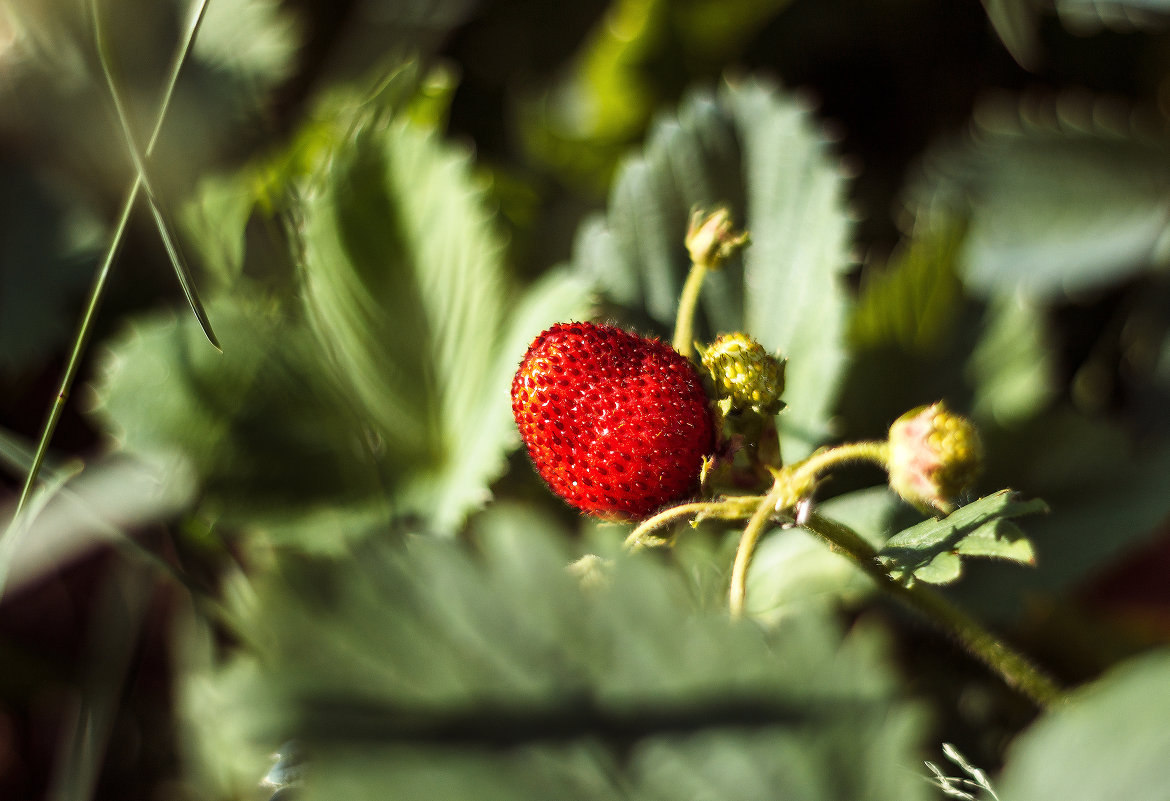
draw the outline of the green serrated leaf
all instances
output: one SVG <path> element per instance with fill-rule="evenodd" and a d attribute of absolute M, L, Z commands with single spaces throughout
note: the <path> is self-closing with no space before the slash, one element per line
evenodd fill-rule
<path fill-rule="evenodd" d="M 1023 515 L 1048 511 L 1047 505 L 1039 499 L 1025 501 L 1009 490 L 1001 491 L 962 507 L 941 520 L 927 520 L 890 538 L 880 552 L 879 557 L 893 578 L 904 581 L 917 580 L 935 584 L 949 583 L 961 577 L 961 557 L 990 557 L 1029 565 L 1034 562 L 1034 550 L 1023 532 L 1009 519 Z"/>
<path fill-rule="evenodd" d="M 519 443 L 510 407 L 510 384 L 527 348 L 536 335 L 555 322 L 584 316 L 588 297 L 586 284 L 563 270 L 553 270 L 507 304 L 509 311 L 507 324 L 501 332 L 492 362 L 477 395 L 451 399 L 448 423 L 453 432 L 450 446 L 452 451 L 443 471 L 420 504 L 432 503 L 429 514 L 439 531 L 453 531 L 469 510 L 486 500 L 488 483 L 504 471 L 504 455 Z"/>
<path fill-rule="evenodd" d="M 740 261 L 735 259 L 705 282 L 696 328 L 698 338 L 709 340 L 717 333 L 742 330 L 787 359 L 785 402 L 789 407 L 780 418 L 785 457 L 792 460 L 808 453 L 827 436 L 829 412 L 845 361 L 844 328 L 848 302 L 841 275 L 847 265 L 848 221 L 842 206 L 843 180 L 805 108 L 772 84 L 750 79 L 722 89 L 718 94 L 699 91 L 683 102 L 676 116 L 658 120 L 641 155 L 627 160 L 619 170 L 604 222 L 594 221 L 583 226 L 574 251 L 574 267 L 598 283 L 609 299 L 630 309 L 635 320 L 649 319 L 663 333 L 673 326 L 678 298 L 689 263 L 684 246 L 685 230 L 692 206 L 728 205 L 735 220 L 744 222 L 753 239 Z"/>
<path fill-rule="evenodd" d="M 218 360 L 187 352 L 185 325 L 167 321 L 147 322 L 120 344 L 99 389 L 99 413 L 132 453 L 174 448 L 185 454 L 200 474 L 212 512 L 268 532 L 277 541 L 295 541 L 314 550 L 336 550 L 336 529 L 368 530 L 389 514 L 412 515 L 434 531 L 453 532 L 473 507 L 483 503 L 516 438 L 509 407 L 510 380 L 529 342 L 549 323 L 584 313 L 588 290 L 580 279 L 556 270 L 530 288 L 513 287 L 501 263 L 502 243 L 466 155 L 409 122 L 418 108 L 410 99 L 420 77 L 410 64 L 392 73 L 371 92 L 331 94 L 328 105 L 337 113 L 328 124 L 313 123 L 280 158 L 267 185 L 251 184 L 252 173 L 209 184 L 190 214 L 201 244 L 231 297 L 218 300 L 239 351 Z M 304 308 L 289 310 L 284 293 L 261 301 L 241 269 L 244 229 L 255 199 L 299 179 L 311 169 L 315 182 L 295 194 L 304 267 L 297 276 Z"/>
<path fill-rule="evenodd" d="M 1092 100 L 1064 97 L 1047 106 L 981 109 L 976 115 L 976 136 L 937 150 L 927 159 L 924 175 L 911 199 L 918 216 L 935 214 L 966 215 L 970 225 L 961 255 L 967 286 L 989 294 L 1017 289 L 1039 299 L 1055 299 L 1107 286 L 1166 262 L 1169 255 L 1166 219 L 1170 216 L 1170 152 L 1158 138 L 1140 136 L 1124 112 Z"/>
<path fill-rule="evenodd" d="M 689 259 L 683 244 L 692 206 L 709 208 L 721 203 L 730 206 L 735 220 L 744 220 L 739 159 L 740 151 L 731 117 L 710 93 L 696 93 L 683 103 L 676 118 L 664 118 L 651 130 L 643 153 L 622 163 L 611 194 L 607 216 L 586 223 L 577 238 L 573 266 L 595 281 L 610 299 L 652 320 L 665 332 L 672 326 Z M 717 331 L 731 331 L 742 327 L 742 294 L 721 300 L 739 280 L 730 278 L 734 265 L 729 265 L 724 271 L 708 277 L 696 334 L 709 338 Z"/>
<path fill-rule="evenodd" d="M 324 378 L 321 353 L 307 328 L 286 318 L 274 304 L 251 295 L 240 285 L 230 297 L 214 299 L 211 305 L 225 346 L 223 355 L 207 348 L 193 318 L 164 315 L 140 319 L 110 344 L 96 384 L 93 412 L 124 452 L 147 457 L 180 453 L 198 475 L 208 513 L 236 521 L 292 517 L 319 503 L 345 503 L 368 499 L 379 489 L 370 455 L 362 452 L 360 428 L 345 398 Z"/>
<path fill-rule="evenodd" d="M 380 437 L 394 502 L 401 512 L 414 512 L 443 531 L 452 532 L 470 508 L 487 498 L 487 484 L 503 469 L 503 455 L 514 438 L 507 387 L 528 343 L 549 322 L 584 311 L 585 286 L 560 272 L 553 274 L 523 297 L 514 297 L 501 264 L 503 244 L 472 175 L 468 154 L 441 144 L 434 135 L 399 120 L 384 122 L 375 117 L 358 126 L 354 136 L 334 152 L 303 208 L 307 313 L 326 349 L 335 356 L 338 380 L 351 391 Z"/>
<path fill-rule="evenodd" d="M 1164 691 L 1170 681 L 1170 651 L 1162 649 L 1122 664 L 1100 679 L 1076 691 L 1013 742 L 1005 768 L 997 786 L 1001 801 L 1110 801 L 1123 798 L 1129 801 L 1160 801 L 1166 798 L 1170 780 L 1170 764 L 1165 757 L 1170 751 L 1170 729 L 1164 724 L 1170 714 L 1170 696 Z"/>
<path fill-rule="evenodd" d="M 295 738 L 310 755 L 304 789 L 307 798 L 573 799 L 652 798 L 709 795 L 730 800 L 784 796 L 857 801 L 926 798 L 926 788 L 909 769 L 923 721 L 913 708 L 896 698 L 877 632 L 862 626 L 843 639 L 828 616 L 800 615 L 771 633 L 730 621 L 724 613 L 691 612 L 681 576 L 645 555 L 615 559 L 610 582 L 583 591 L 565 568 L 572 557 L 560 540 L 498 522 L 478 537 L 478 556 L 453 541 L 419 540 L 404 548 L 371 543 L 348 561 L 285 560 L 279 573 L 261 581 L 241 620 L 262 650 L 190 677 L 202 705 L 185 705 L 193 730 L 222 743 L 226 733 L 244 734 L 245 754 Z"/>
<path fill-rule="evenodd" d="M 844 182 L 841 170 L 828 159 L 826 142 L 813 127 L 812 119 L 798 103 L 778 96 L 776 89 L 759 82 L 724 91 L 723 101 L 732 107 L 744 150 L 742 166 L 747 194 L 747 225 L 753 240 L 744 257 L 744 324 L 748 332 L 768 349 L 787 357 L 785 400 L 789 408 L 779 419 L 783 452 L 788 461 L 805 457 L 829 435 L 828 421 L 846 363 L 845 326 L 850 305 L 842 277 L 849 264 L 849 222 L 843 206 Z"/>

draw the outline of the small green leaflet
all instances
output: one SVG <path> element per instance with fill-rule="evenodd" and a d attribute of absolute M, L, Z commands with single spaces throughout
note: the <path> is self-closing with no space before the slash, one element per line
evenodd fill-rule
<path fill-rule="evenodd" d="M 961 577 L 963 557 L 989 557 L 1033 565 L 1035 558 L 1033 546 L 1024 533 L 1011 519 L 1022 515 L 1048 511 L 1048 505 L 1040 499 L 1022 500 L 1012 490 L 1002 490 L 957 510 L 946 518 L 927 520 L 892 537 L 880 551 L 879 559 L 895 579 L 909 583 L 920 581 L 932 584 L 948 584 Z"/>

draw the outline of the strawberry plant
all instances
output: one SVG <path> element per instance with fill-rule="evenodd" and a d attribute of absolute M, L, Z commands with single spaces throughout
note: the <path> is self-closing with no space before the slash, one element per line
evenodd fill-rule
<path fill-rule="evenodd" d="M 1167 476 L 1170 472 L 1170 295 L 1166 286 L 1170 137 L 1164 117 L 1166 10 L 1153 3 L 992 3 L 942 11 L 928 3 L 615 0 L 611 3 L 205 0 L 179 4 L 50 1 L 0 8 L 0 140 L 14 144 L 0 182 L 0 371 L 14 388 L 1 399 L 0 460 L 7 467 L 0 566 L 0 796 L 16 798 L 821 799 L 1160 799 L 1168 786 Z"/>

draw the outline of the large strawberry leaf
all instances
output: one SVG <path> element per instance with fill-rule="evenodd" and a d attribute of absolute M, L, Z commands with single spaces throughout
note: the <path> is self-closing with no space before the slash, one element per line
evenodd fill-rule
<path fill-rule="evenodd" d="M 996 786 L 1002 801 L 1106 801 L 1123 798 L 1133 801 L 1157 801 L 1166 798 L 1170 780 L 1170 765 L 1165 758 L 1170 749 L 1170 729 L 1164 724 L 1170 714 L 1170 696 L 1164 691 L 1170 679 L 1170 652 L 1164 649 L 1122 664 L 1099 680 L 1076 691 L 1066 701 L 1038 721 L 1012 744 L 1004 774 Z"/>
<path fill-rule="evenodd" d="M 805 109 L 793 99 L 778 98 L 761 86 L 751 86 L 726 94 L 744 141 L 743 169 L 747 194 L 747 224 L 753 235 L 753 245 L 744 258 L 744 325 L 766 347 L 787 357 L 785 399 L 792 411 L 780 418 L 786 459 L 799 458 L 819 444 L 828 434 L 828 420 L 845 364 L 844 332 L 849 303 L 841 273 L 848 267 L 849 223 L 843 207 L 844 173 L 826 154 L 827 145 Z"/>
<path fill-rule="evenodd" d="M 848 220 L 842 205 L 843 174 L 826 153 L 827 145 L 804 106 L 772 84 L 753 80 L 690 96 L 675 115 L 655 123 L 643 152 L 625 162 L 619 169 L 606 216 L 584 226 L 575 245 L 574 266 L 600 284 L 607 297 L 636 319 L 666 334 L 673 326 L 679 293 L 689 264 L 683 240 L 691 207 L 726 204 L 752 234 L 752 243 L 739 261 L 707 280 L 697 330 L 700 337 L 742 329 L 788 359 L 785 400 L 789 406 L 780 419 L 786 458 L 799 458 L 827 437 L 828 417 L 844 362 L 843 331 L 849 301 L 840 276 L 848 264 Z"/>
<path fill-rule="evenodd" d="M 515 437 L 508 404 L 510 380 L 529 340 L 550 322 L 583 312 L 584 286 L 555 271 L 525 296 L 512 291 L 502 264 L 503 244 L 479 189 L 472 180 L 469 157 L 405 121 L 367 120 L 325 163 L 304 207 L 305 307 L 322 344 L 333 357 L 337 378 L 358 403 L 361 415 L 377 434 L 395 500 L 402 511 L 414 512 L 450 531 L 472 505 L 485 499 L 487 483 L 502 470 L 504 453 Z"/>
<path fill-rule="evenodd" d="M 989 106 L 978 112 L 973 137 L 935 150 L 926 160 L 923 178 L 912 193 L 911 202 L 919 214 L 967 217 L 969 224 L 959 263 L 968 286 L 987 293 L 1019 289 L 1037 299 L 1057 299 L 1109 285 L 1168 262 L 1167 231 L 1170 212 L 1170 151 L 1159 137 L 1144 135 L 1124 111 L 1102 102 L 1066 96 L 1048 105 Z"/>
<path fill-rule="evenodd" d="M 478 557 L 457 543 L 421 539 L 404 548 L 375 544 L 341 563 L 289 559 L 239 611 L 257 651 L 190 676 L 183 703 L 197 743 L 211 741 L 210 760 L 258 754 L 250 769 L 252 783 L 268 769 L 262 756 L 292 737 L 307 755 L 304 797 L 494 799 L 723 798 L 922 799 L 927 789 L 913 771 L 913 748 L 923 719 L 897 698 L 875 632 L 862 626 L 843 639 L 827 616 L 803 615 L 766 634 L 753 625 L 731 622 L 724 612 L 693 612 L 681 575 L 646 555 L 617 557 L 603 582 L 583 589 L 564 567 L 570 556 L 555 538 L 501 520 L 478 538 Z"/>
<path fill-rule="evenodd" d="M 140 318 L 108 344 L 95 387 L 94 414 L 122 452 L 147 458 L 179 456 L 197 475 L 206 514 L 234 522 L 283 520 L 317 504 L 349 504 L 370 500 L 378 488 L 377 473 L 369 449 L 362 447 L 361 427 L 348 401 L 327 378 L 320 349 L 308 329 L 282 312 L 276 303 L 256 297 L 241 283 L 230 298 L 216 298 L 210 303 L 224 347 L 222 354 L 206 346 L 192 317 L 165 315 Z"/>

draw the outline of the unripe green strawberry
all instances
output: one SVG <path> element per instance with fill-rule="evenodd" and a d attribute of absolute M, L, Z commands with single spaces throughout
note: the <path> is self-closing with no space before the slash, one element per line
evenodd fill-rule
<path fill-rule="evenodd" d="M 515 419 L 535 468 L 556 494 L 578 509 L 604 518 L 642 519 L 665 505 L 693 496 L 698 491 L 702 461 L 714 448 L 714 426 L 708 403 L 695 367 L 667 344 L 606 326 L 589 323 L 560 323 L 540 334 L 529 348 L 513 380 L 511 396 Z"/>
<path fill-rule="evenodd" d="M 769 354 L 763 346 L 744 334 L 734 333 L 721 336 L 701 353 L 702 364 L 711 375 L 717 396 L 729 412 L 750 409 L 760 414 L 776 414 L 783 406 L 780 397 L 784 388 L 784 363 Z"/>

